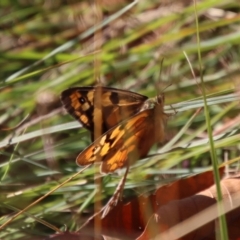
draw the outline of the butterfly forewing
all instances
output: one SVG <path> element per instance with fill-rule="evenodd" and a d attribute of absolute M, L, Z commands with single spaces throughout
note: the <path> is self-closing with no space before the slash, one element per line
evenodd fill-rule
<path fill-rule="evenodd" d="M 95 141 L 81 153 L 79 155 L 76 160 L 79 165 L 87 165 L 96 162 L 101 162 L 101 173 L 107 173 L 112 172 L 119 168 L 123 168 L 126 164 L 130 164 L 142 157 L 145 157 L 154 143 L 163 141 L 165 137 L 164 130 L 164 126 L 168 116 L 163 110 L 163 101 L 155 104 L 152 109 L 144 110 L 127 119 L 111 129 L 104 134 Z"/>
<path fill-rule="evenodd" d="M 144 103 L 148 98 L 145 96 L 132 92 L 113 88 L 101 87 L 78 87 L 64 90 L 61 95 L 61 100 L 66 110 L 75 118 L 86 128 L 92 132 L 92 136 L 96 128 L 95 123 L 99 124 L 101 128 L 101 131 L 99 135 L 101 135 L 105 132 L 113 127 L 125 119 L 139 112 L 142 107 Z"/>

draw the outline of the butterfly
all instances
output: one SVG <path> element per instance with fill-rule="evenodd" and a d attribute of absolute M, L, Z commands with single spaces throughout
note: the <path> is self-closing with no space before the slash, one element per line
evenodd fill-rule
<path fill-rule="evenodd" d="M 154 98 L 149 98 L 143 95 L 129 91 L 106 87 L 79 87 L 67 89 L 61 93 L 61 100 L 67 112 L 75 118 L 86 128 L 91 132 L 93 142 L 84 150 L 79 154 L 76 160 L 77 164 L 82 166 L 91 164 L 97 162 L 101 163 L 100 173 L 111 173 L 118 169 L 131 164 L 138 159 L 146 156 L 154 143 L 165 141 L 165 125 L 169 115 L 164 112 L 164 94 L 160 95 Z M 94 132 L 100 129 L 98 136 L 94 136 Z"/>

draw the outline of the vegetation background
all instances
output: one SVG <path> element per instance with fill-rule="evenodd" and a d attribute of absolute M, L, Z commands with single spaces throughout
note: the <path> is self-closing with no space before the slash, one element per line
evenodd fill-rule
<path fill-rule="evenodd" d="M 240 5 L 234 0 L 215 0 L 199 1 L 196 6 L 199 23 L 197 28 L 194 3 L 188 0 L 176 1 L 141 1 L 137 2 L 125 1 L 87 1 L 1 0 L 0 5 L 0 66 L 0 149 L 0 225 L 6 223 L 12 216 L 61 183 L 75 174 L 80 169 L 75 162 L 76 155 L 91 143 L 89 134 L 62 109 L 59 97 L 61 91 L 73 86 L 91 86 L 100 82 L 104 85 L 134 91 L 152 97 L 164 91 L 167 111 L 176 111 L 169 121 L 167 128 L 168 144 L 162 148 L 153 148 L 149 158 L 139 161 L 132 167 L 125 186 L 124 197 L 148 192 L 161 184 L 166 184 L 189 174 L 202 171 L 212 164 L 204 111 L 200 111 L 196 115 L 196 110 L 203 106 L 203 95 L 200 85 L 200 63 L 202 64 L 206 93 L 209 100 L 209 111 L 215 144 L 216 156 L 219 163 L 235 158 L 239 155 L 239 113 L 238 93 L 240 80 Z M 76 231 L 94 211 L 93 205 L 96 188 L 94 184 L 94 168 L 89 168 L 43 200 L 15 219 L 0 231 L 0 239 L 41 239 L 56 232 L 50 224 L 62 230 Z M 105 176 L 103 180 L 103 191 L 101 197 L 105 201 L 111 197 L 122 175 L 121 173 Z M 239 168 L 236 163 L 227 169 L 227 174 L 232 174 Z M 198 59 L 198 49 L 201 49 L 202 63 Z M 197 42 L 197 31 L 201 39 L 200 48 Z"/>

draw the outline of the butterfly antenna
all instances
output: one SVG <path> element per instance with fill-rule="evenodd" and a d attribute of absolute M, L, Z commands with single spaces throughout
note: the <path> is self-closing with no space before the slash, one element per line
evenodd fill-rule
<path fill-rule="evenodd" d="M 160 87 L 161 90 L 158 90 L 158 95 L 162 95 L 165 90 L 172 85 L 172 82 L 170 83 L 165 87 L 161 89 Z M 163 66 L 164 59 L 165 58 L 161 59 L 160 67 L 159 74 L 159 80 L 160 82 Z M 156 88 L 159 89 L 159 84 L 158 85 L 157 83 Z"/>

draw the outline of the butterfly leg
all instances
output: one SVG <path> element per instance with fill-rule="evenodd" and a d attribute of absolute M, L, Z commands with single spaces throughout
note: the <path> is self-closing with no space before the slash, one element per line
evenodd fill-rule
<path fill-rule="evenodd" d="M 118 201 L 122 196 L 122 194 L 125 184 L 128 172 L 129 172 L 129 164 L 127 164 L 125 173 L 124 174 L 124 175 L 118 184 L 118 185 L 113 195 L 107 203 L 103 208 L 102 211 L 103 211 L 102 216 L 103 219 L 113 207 L 117 205 Z"/>
<path fill-rule="evenodd" d="M 176 115 L 178 112 L 171 104 L 170 107 L 174 112 L 175 113 L 166 114 L 171 117 L 172 116 Z"/>

